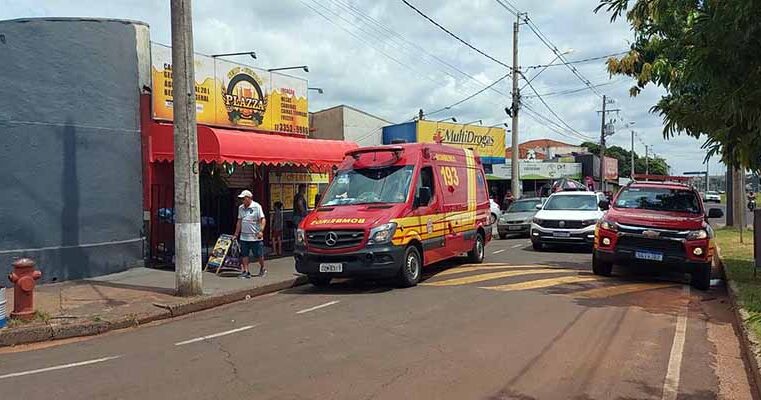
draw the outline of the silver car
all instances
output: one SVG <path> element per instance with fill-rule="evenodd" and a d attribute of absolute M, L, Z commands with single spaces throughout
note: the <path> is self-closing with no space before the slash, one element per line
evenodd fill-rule
<path fill-rule="evenodd" d="M 497 226 L 500 239 L 504 239 L 509 235 L 521 235 L 528 236 L 530 231 L 532 220 L 538 210 L 536 205 L 541 205 L 543 201 L 539 198 L 526 198 L 515 201 L 499 219 Z"/>

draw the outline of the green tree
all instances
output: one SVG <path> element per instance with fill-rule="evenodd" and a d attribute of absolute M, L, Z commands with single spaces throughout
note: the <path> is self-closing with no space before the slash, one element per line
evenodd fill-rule
<path fill-rule="evenodd" d="M 629 177 L 631 169 L 631 160 L 632 152 L 619 146 L 613 146 L 606 149 L 606 156 L 618 159 L 618 171 L 620 177 Z M 650 174 L 659 175 L 667 175 L 669 167 L 665 160 L 659 157 L 648 157 L 649 169 Z M 635 174 L 644 174 L 646 171 L 646 165 L 645 158 L 639 156 L 634 151 L 635 167 Z M 600 146 L 592 142 L 585 142 L 580 145 L 587 148 L 593 154 L 599 156 L 600 152 Z"/>
<path fill-rule="evenodd" d="M 634 97 L 649 84 L 665 88 L 666 94 L 650 109 L 664 118 L 664 138 L 670 138 L 677 134 L 684 134 L 704 140 L 707 157 L 720 154 L 723 161 L 730 165 L 758 170 L 761 165 L 761 52 L 761 2 L 753 0 L 602 0 L 595 11 L 604 10 L 612 14 L 612 21 L 624 15 L 635 33 L 635 39 L 629 52 L 621 58 L 610 58 L 607 63 L 610 74 L 628 75 L 637 81 L 629 92 Z"/>

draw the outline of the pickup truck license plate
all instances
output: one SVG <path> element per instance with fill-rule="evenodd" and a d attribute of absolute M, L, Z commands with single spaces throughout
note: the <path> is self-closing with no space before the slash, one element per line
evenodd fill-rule
<path fill-rule="evenodd" d="M 565 238 L 570 237 L 570 233 L 566 232 L 553 232 L 553 236 L 556 237 L 563 237 Z"/>
<path fill-rule="evenodd" d="M 646 251 L 635 251 L 635 258 L 644 260 L 657 261 L 662 261 L 663 259 L 663 254 L 658 252 Z"/>
<path fill-rule="evenodd" d="M 319 272 L 342 272 L 342 267 L 343 267 L 341 263 L 321 263 L 319 266 Z"/>

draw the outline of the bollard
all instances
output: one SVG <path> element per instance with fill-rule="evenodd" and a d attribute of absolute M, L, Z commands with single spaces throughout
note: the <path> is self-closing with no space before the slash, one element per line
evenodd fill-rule
<path fill-rule="evenodd" d="M 14 309 L 11 314 L 11 318 L 25 320 L 29 320 L 34 318 L 34 293 L 35 281 L 41 277 L 42 273 L 35 269 L 35 264 L 33 260 L 25 258 L 21 258 L 13 263 L 13 271 L 8 277 L 11 282 L 14 283 Z"/>

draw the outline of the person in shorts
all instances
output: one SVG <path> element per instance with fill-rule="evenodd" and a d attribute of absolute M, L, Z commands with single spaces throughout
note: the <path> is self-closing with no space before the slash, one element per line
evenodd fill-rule
<path fill-rule="evenodd" d="M 248 279 L 252 276 L 249 270 L 249 263 L 250 257 L 257 259 L 260 266 L 260 270 L 258 276 L 266 276 L 266 271 L 264 260 L 263 233 L 266 224 L 266 220 L 261 205 L 252 200 L 253 194 L 248 190 L 243 190 L 238 197 L 242 199 L 242 203 L 238 208 L 238 219 L 234 236 L 239 239 L 241 254 L 241 261 L 242 273 L 240 277 L 244 279 Z"/>
<path fill-rule="evenodd" d="M 272 217 L 272 222 L 270 225 L 270 236 L 272 243 L 273 250 L 276 256 L 282 256 L 282 248 L 283 228 L 284 224 L 283 217 L 282 202 L 278 201 L 274 205 L 274 209 Z"/>

